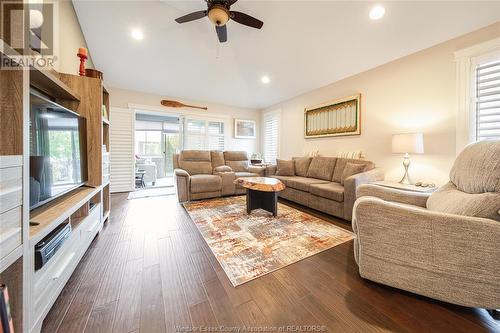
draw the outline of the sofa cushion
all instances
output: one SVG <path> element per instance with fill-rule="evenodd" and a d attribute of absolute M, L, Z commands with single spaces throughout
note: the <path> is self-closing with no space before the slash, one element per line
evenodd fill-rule
<path fill-rule="evenodd" d="M 458 190 L 469 193 L 500 192 L 500 141 L 491 141 L 485 140 L 467 146 L 459 155 L 456 159 L 450 173 L 450 180 L 456 186 Z"/>
<path fill-rule="evenodd" d="M 235 172 L 235 174 L 236 178 L 243 177 L 259 177 L 259 174 L 255 173 L 247 172 Z"/>
<path fill-rule="evenodd" d="M 210 192 L 220 191 L 222 187 L 222 181 L 221 177 L 217 175 L 200 174 L 198 175 L 194 175 L 190 177 L 190 184 L 191 192 L 195 193 Z"/>
<path fill-rule="evenodd" d="M 248 159 L 248 157 L 247 152 L 243 151 L 224 151 L 224 157 L 225 161 L 247 161 Z"/>
<path fill-rule="evenodd" d="M 289 181 L 297 177 L 295 176 L 283 176 L 271 175 L 270 178 L 274 178 L 278 179 L 283 182 L 286 186 L 289 186 Z"/>
<path fill-rule="evenodd" d="M 366 165 L 353 163 L 347 162 L 345 168 L 344 168 L 341 180 L 341 185 L 345 185 L 344 184 L 345 179 L 356 174 L 364 172 L 365 166 Z"/>
<path fill-rule="evenodd" d="M 209 151 L 195 150 L 184 150 L 179 155 L 178 163 L 180 168 L 186 170 L 190 175 L 205 174 L 212 174 L 212 167 L 210 153 Z"/>
<path fill-rule="evenodd" d="M 217 151 L 213 150 L 215 151 L 210 151 L 212 166 L 213 170 L 214 169 L 217 167 L 225 165 L 224 155 L 222 151 Z"/>
<path fill-rule="evenodd" d="M 225 162 L 227 166 L 231 167 L 232 170 L 236 172 L 247 172 L 249 164 L 248 161 L 227 161 Z"/>
<path fill-rule="evenodd" d="M 325 184 L 311 184 L 309 191 L 311 194 L 339 202 L 344 202 L 344 188 L 340 183 L 330 182 Z"/>
<path fill-rule="evenodd" d="M 324 180 L 312 178 L 303 177 L 295 176 L 294 177 L 290 177 L 285 183 L 286 186 L 299 190 L 309 192 L 310 185 L 313 184 L 322 184 L 327 183 L 329 182 Z"/>
<path fill-rule="evenodd" d="M 295 162 L 292 160 L 285 160 L 277 159 L 277 168 L 276 175 L 281 176 L 294 176 L 295 174 Z"/>
<path fill-rule="evenodd" d="M 308 169 L 307 177 L 320 179 L 330 181 L 334 170 L 337 158 L 333 157 L 313 157 Z"/>
<path fill-rule="evenodd" d="M 360 164 L 364 165 L 365 167 L 363 171 L 368 171 L 374 168 L 375 166 L 373 162 L 369 161 L 356 159 L 338 158 L 335 167 L 333 174 L 332 181 L 335 182 L 341 183 L 344 169 L 347 163 L 351 163 Z"/>
<path fill-rule="evenodd" d="M 248 170 L 249 163 L 247 153 L 243 151 L 226 151 L 225 150 L 224 155 L 225 164 L 229 166 L 236 172 L 247 172 Z"/>
<path fill-rule="evenodd" d="M 188 161 L 209 161 L 211 160 L 210 153 L 209 151 L 201 150 L 182 150 L 179 156 L 181 160 Z"/>
<path fill-rule="evenodd" d="M 307 177 L 308 170 L 311 162 L 312 161 L 312 157 L 295 157 L 291 159 L 295 162 L 295 175 L 303 177 Z"/>
<path fill-rule="evenodd" d="M 500 193 L 490 192 L 476 194 L 472 194 L 461 191 L 451 182 L 443 186 L 435 192 L 431 194 L 427 201 L 427 207 L 429 210 L 452 214 L 462 215 L 466 216 L 487 218 L 500 221 Z"/>

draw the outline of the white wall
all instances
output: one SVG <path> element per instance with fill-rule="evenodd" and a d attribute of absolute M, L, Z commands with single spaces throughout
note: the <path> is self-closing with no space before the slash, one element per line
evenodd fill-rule
<path fill-rule="evenodd" d="M 60 72 L 78 75 L 79 63 L 79 59 L 77 55 L 78 48 L 83 47 L 87 48 L 87 45 L 74 9 L 72 2 L 68 0 L 56 0 L 55 13 L 56 20 L 55 33 L 57 34 L 54 46 L 54 52 L 58 59 L 54 65 L 54 69 Z M 89 49 L 89 58 L 86 62 L 86 68 L 94 68 Z"/>
<path fill-rule="evenodd" d="M 374 161 L 386 170 L 386 179 L 397 180 L 402 176 L 402 156 L 391 154 L 391 134 L 406 132 L 424 132 L 425 154 L 412 156 L 411 173 L 414 181 L 421 181 L 443 183 L 448 180 L 448 174 L 455 157 L 456 111 L 456 88 L 454 51 L 500 36 L 500 22 L 485 28 L 348 78 L 267 108 L 261 112 L 281 109 L 281 122 L 280 147 L 280 158 L 288 158 L 318 149 L 322 155 L 334 155 L 339 151 L 363 150 L 367 159 Z M 361 126 L 362 132 L 361 136 L 309 139 L 303 139 L 303 108 L 358 93 L 362 93 L 361 110 Z"/>
<path fill-rule="evenodd" d="M 114 88 L 109 88 L 111 107 L 132 108 L 170 114 L 198 115 L 196 116 L 224 118 L 227 132 L 226 139 L 226 150 L 242 150 L 246 151 L 250 154 L 260 151 L 260 113 L 258 110 L 236 107 L 213 103 L 209 103 L 197 101 L 193 101 L 165 96 Z M 257 139 L 236 139 L 234 136 L 234 118 L 239 119 L 246 119 L 255 120 L 257 125 Z M 207 111 L 184 108 L 167 108 L 160 105 L 161 99 L 167 99 L 176 100 L 188 104 L 208 107 Z"/>

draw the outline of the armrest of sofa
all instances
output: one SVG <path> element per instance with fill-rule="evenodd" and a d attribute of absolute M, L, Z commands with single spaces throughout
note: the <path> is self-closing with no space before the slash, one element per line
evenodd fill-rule
<path fill-rule="evenodd" d="M 493 220 L 431 211 L 421 207 L 386 201 L 372 197 L 360 197 L 355 204 L 353 218 L 353 230 L 356 235 L 354 250 L 361 276 L 379 282 L 457 304 L 474 307 L 493 307 L 500 305 L 500 278 L 500 248 L 497 243 L 500 238 L 500 224 Z"/>
<path fill-rule="evenodd" d="M 231 167 L 224 165 L 216 167 L 215 167 L 213 171 L 214 174 L 224 172 L 231 172 L 233 171 Z"/>
<path fill-rule="evenodd" d="M 266 167 L 264 166 L 260 166 L 250 165 L 248 168 L 248 172 L 252 173 L 256 173 L 257 174 L 261 177 L 264 177 L 266 174 Z"/>
<path fill-rule="evenodd" d="M 272 176 L 276 174 L 277 170 L 277 165 L 267 165 L 265 168 L 265 176 Z"/>
<path fill-rule="evenodd" d="M 357 188 L 356 193 L 357 198 L 368 196 L 374 197 L 382 199 L 386 201 L 390 201 L 405 204 L 413 205 L 425 208 L 427 200 L 432 193 L 426 193 L 406 191 L 382 186 L 374 184 L 363 184 Z"/>
<path fill-rule="evenodd" d="M 235 172 L 233 172 L 231 168 L 227 169 L 220 167 L 219 169 L 215 168 L 213 174 L 221 177 L 222 185 L 221 192 L 221 196 L 234 195 L 236 190 L 236 184 L 235 186 L 234 181 L 236 178 Z M 230 170 L 228 171 L 222 171 L 223 170 Z M 220 171 L 216 171 L 216 170 L 220 170 Z"/>
<path fill-rule="evenodd" d="M 379 168 L 375 168 L 368 171 L 356 174 L 349 177 L 344 180 L 344 219 L 351 221 L 352 217 L 353 206 L 356 199 L 356 190 L 360 185 L 384 179 L 385 175 L 383 169 Z"/>
<path fill-rule="evenodd" d="M 181 169 L 175 169 L 174 172 L 174 176 L 175 184 L 177 191 L 178 201 L 181 202 L 185 202 L 189 201 L 189 189 L 190 177 L 189 173 L 185 170 Z"/>

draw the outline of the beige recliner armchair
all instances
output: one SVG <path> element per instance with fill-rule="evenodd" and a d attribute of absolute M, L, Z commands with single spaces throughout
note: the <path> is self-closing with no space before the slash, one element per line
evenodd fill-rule
<path fill-rule="evenodd" d="M 353 229 L 356 234 L 354 252 L 360 275 L 364 278 L 426 296 L 459 305 L 492 309 L 500 309 L 500 140 L 479 142 L 468 146 L 457 158 L 450 173 L 450 182 L 430 195 L 390 189 L 374 185 L 361 185 L 358 189 L 358 198 L 355 203 L 353 215 Z"/>
<path fill-rule="evenodd" d="M 174 183 L 176 187 L 179 202 L 218 197 L 245 193 L 245 189 L 233 183 L 235 179 L 241 177 L 249 177 L 264 176 L 265 171 L 265 167 L 253 166 L 249 164 L 247 153 L 240 151 L 224 151 L 185 150 L 173 156 L 174 174 Z"/>

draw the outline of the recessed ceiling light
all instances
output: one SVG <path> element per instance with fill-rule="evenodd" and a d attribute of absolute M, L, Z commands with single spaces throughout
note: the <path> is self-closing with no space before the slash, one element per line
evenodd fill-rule
<path fill-rule="evenodd" d="M 136 40 L 142 40 L 144 38 L 143 33 L 140 29 L 132 29 L 131 33 L 131 37 Z"/>
<path fill-rule="evenodd" d="M 374 20 L 378 20 L 382 18 L 385 14 L 385 9 L 384 7 L 380 5 L 375 5 L 370 11 L 369 15 L 370 19 Z"/>
<path fill-rule="evenodd" d="M 265 75 L 261 77 L 261 82 L 264 84 L 269 84 L 270 82 L 270 77 L 266 75 Z"/>

